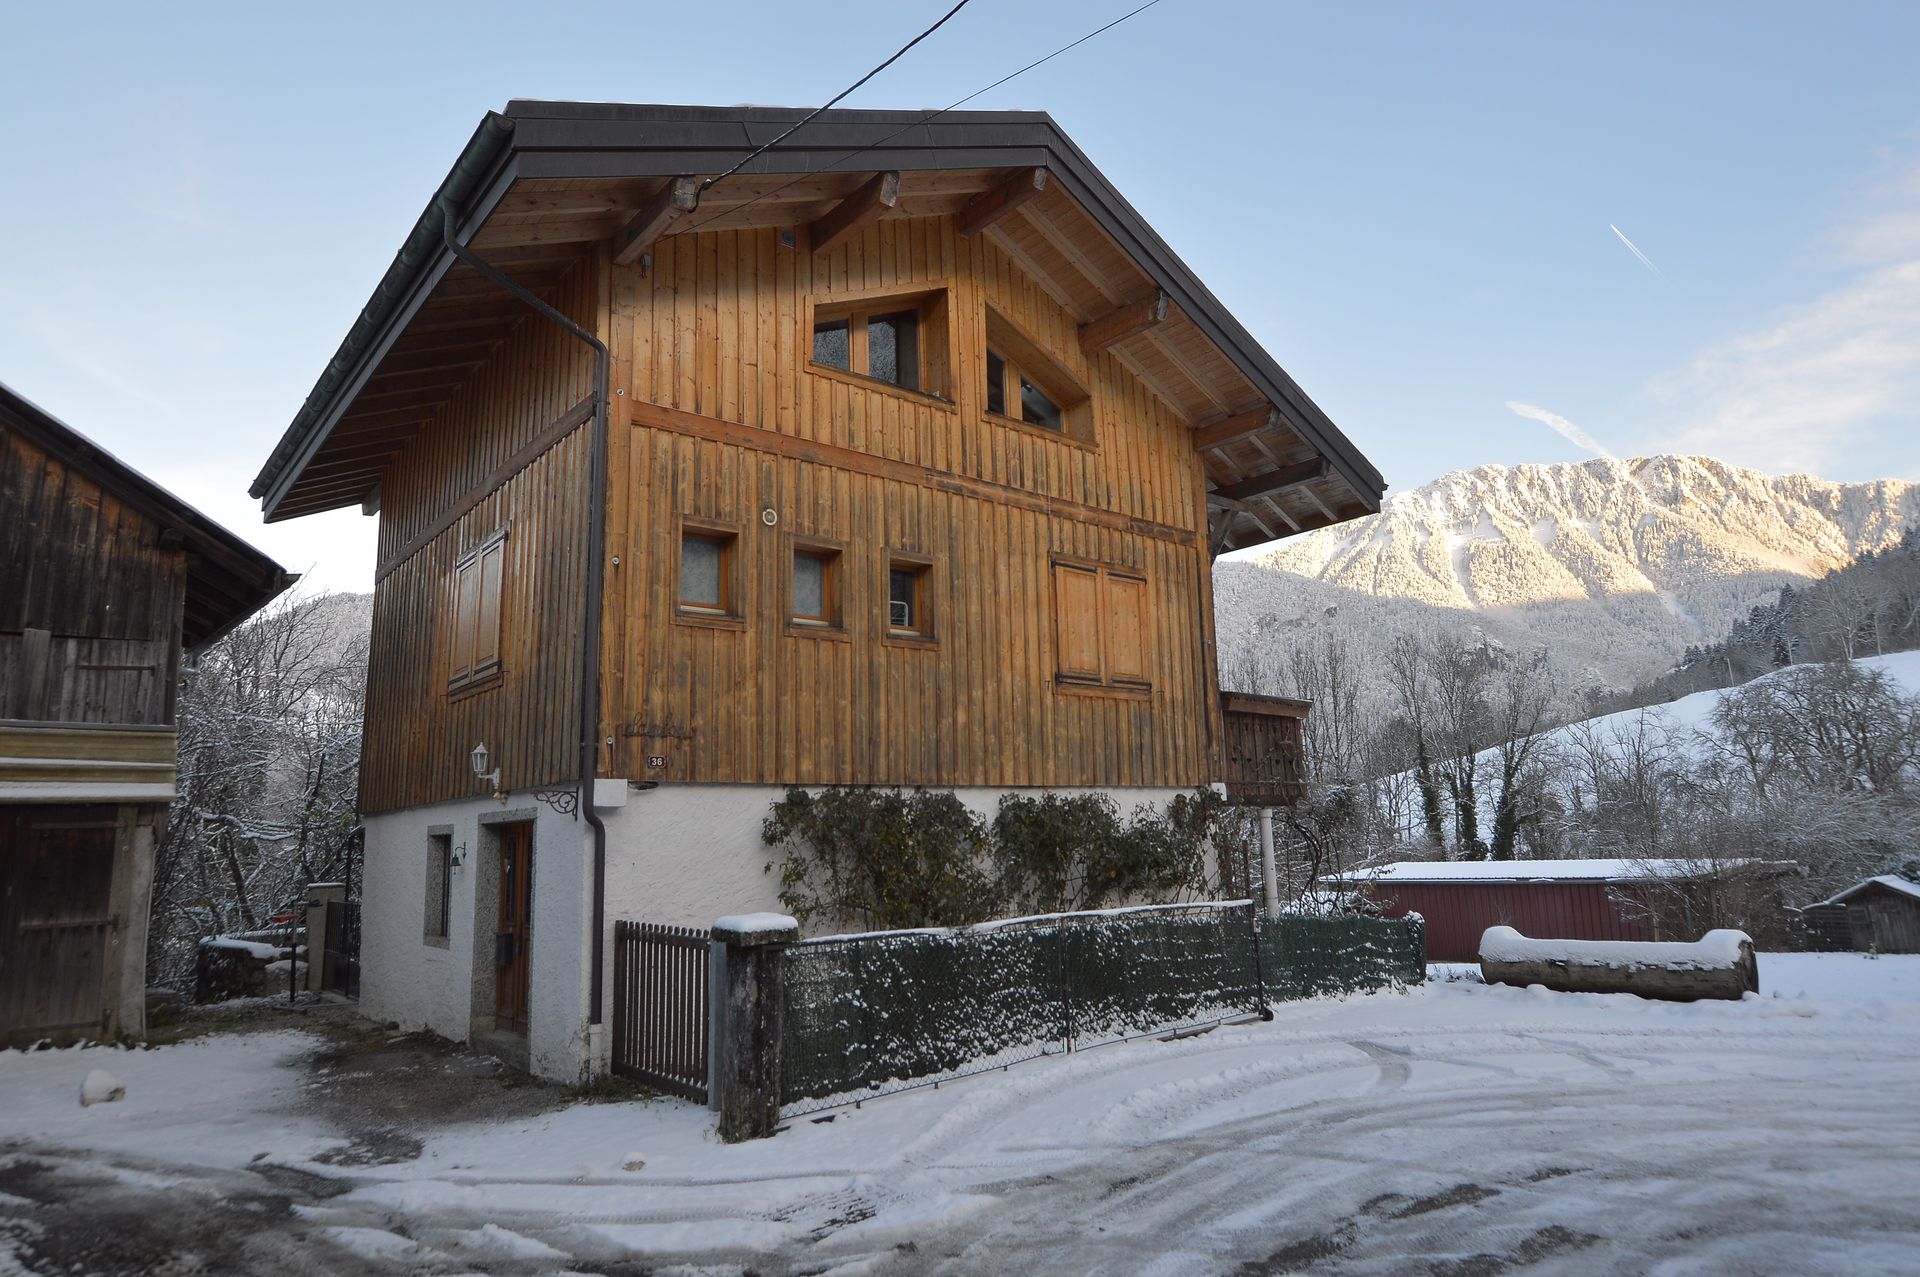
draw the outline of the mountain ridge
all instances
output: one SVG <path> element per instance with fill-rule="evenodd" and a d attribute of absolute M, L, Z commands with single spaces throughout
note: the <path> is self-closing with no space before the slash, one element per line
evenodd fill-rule
<path fill-rule="evenodd" d="M 1273 646 L 1338 634 L 1367 653 L 1401 632 L 1460 631 L 1515 649 L 1545 648 L 1570 685 L 1619 689 L 1664 672 L 1690 644 L 1717 639 L 1753 605 L 1896 540 L 1905 526 L 1920 522 L 1920 486 L 1896 478 L 1845 484 L 1806 474 L 1775 476 L 1701 456 L 1660 454 L 1569 463 L 1482 466 L 1459 470 L 1387 499 L 1379 514 L 1301 535 L 1259 555 L 1215 564 L 1216 617 L 1223 676 L 1229 683 L 1255 681 Z"/>

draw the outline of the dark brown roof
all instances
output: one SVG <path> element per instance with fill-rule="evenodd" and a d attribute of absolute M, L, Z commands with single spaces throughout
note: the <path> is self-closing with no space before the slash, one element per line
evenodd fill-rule
<path fill-rule="evenodd" d="M 18 432 L 41 449 L 82 473 L 177 536 L 190 556 L 186 583 L 182 644 L 192 651 L 204 648 L 259 610 L 298 579 L 267 556 L 8 387 L 0 383 L 0 429 Z"/>

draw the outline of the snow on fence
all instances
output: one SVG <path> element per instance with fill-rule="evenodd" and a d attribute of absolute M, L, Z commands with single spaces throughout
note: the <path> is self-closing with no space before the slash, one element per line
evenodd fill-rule
<path fill-rule="evenodd" d="M 1127 909 L 1004 920 L 961 929 L 929 929 L 813 939 L 792 945 L 782 954 L 781 1100 L 788 1116 L 1003 1066 L 1023 1060 L 1147 1035 L 1172 1033 L 1260 1013 L 1272 1002 L 1417 982 L 1424 978 L 1424 943 L 1419 919 L 1260 917 L 1250 901 Z"/>
<path fill-rule="evenodd" d="M 1481 969 L 1486 982 L 1528 986 L 1538 984 L 1561 992 L 1622 992 L 1666 1000 L 1739 999 L 1747 992 L 1758 992 L 1757 961 L 1750 937 L 1737 930 L 1713 930 L 1691 943 L 1530 939 L 1509 926 L 1487 928 L 1480 943 Z"/>

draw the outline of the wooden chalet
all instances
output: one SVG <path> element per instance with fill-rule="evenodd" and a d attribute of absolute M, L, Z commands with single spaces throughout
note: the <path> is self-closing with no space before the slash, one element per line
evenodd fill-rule
<path fill-rule="evenodd" d="M 139 1034 L 143 1031 L 147 910 L 154 848 L 175 791 L 175 695 L 183 656 L 211 643 L 285 589 L 292 579 L 271 560 L 0 384 L 0 1045 Z"/>
<path fill-rule="evenodd" d="M 540 813 L 578 801 L 589 861 L 609 865 L 573 926 L 604 932 L 603 896 L 625 892 L 661 922 L 700 922 L 770 896 L 755 831 L 772 786 L 831 783 L 1169 792 L 1226 780 L 1266 802 L 1297 784 L 1299 707 L 1222 703 L 1214 661 L 1210 562 L 1216 554 L 1377 511 L 1383 479 L 1044 113 L 830 111 L 784 138 L 801 111 L 517 102 L 482 121 L 253 485 L 268 520 L 358 505 L 381 520 L 362 799 L 369 820 L 367 945 L 398 944 L 433 900 L 456 901 L 405 944 L 477 952 L 520 953 L 533 920 L 512 916 L 516 850 Z M 389 1012 L 465 1036 L 462 974 L 447 975 L 446 1012 L 411 1007 L 389 978 Z M 373 917 L 379 856 L 406 863 L 385 888 L 407 899 L 389 942 Z M 527 973 L 510 974 L 492 1017 L 524 1030 Z M 689 838 L 700 869 L 650 863 L 661 837 Z M 530 812 L 495 831 L 466 823 L 459 805 Z M 362 956 L 376 1003 L 378 957 Z"/>

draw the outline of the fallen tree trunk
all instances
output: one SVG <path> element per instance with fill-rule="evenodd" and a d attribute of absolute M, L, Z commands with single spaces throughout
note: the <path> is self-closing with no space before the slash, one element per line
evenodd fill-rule
<path fill-rule="evenodd" d="M 1481 971 L 1486 982 L 1525 986 L 1538 984 L 1557 991 L 1636 994 L 1650 998 L 1685 1001 L 1711 998 L 1737 1000 L 1748 992 L 1758 992 L 1757 962 L 1750 937 L 1737 930 L 1714 930 L 1692 943 L 1545 940 L 1529 939 L 1510 927 L 1496 926 L 1484 932 L 1480 946 Z"/>

